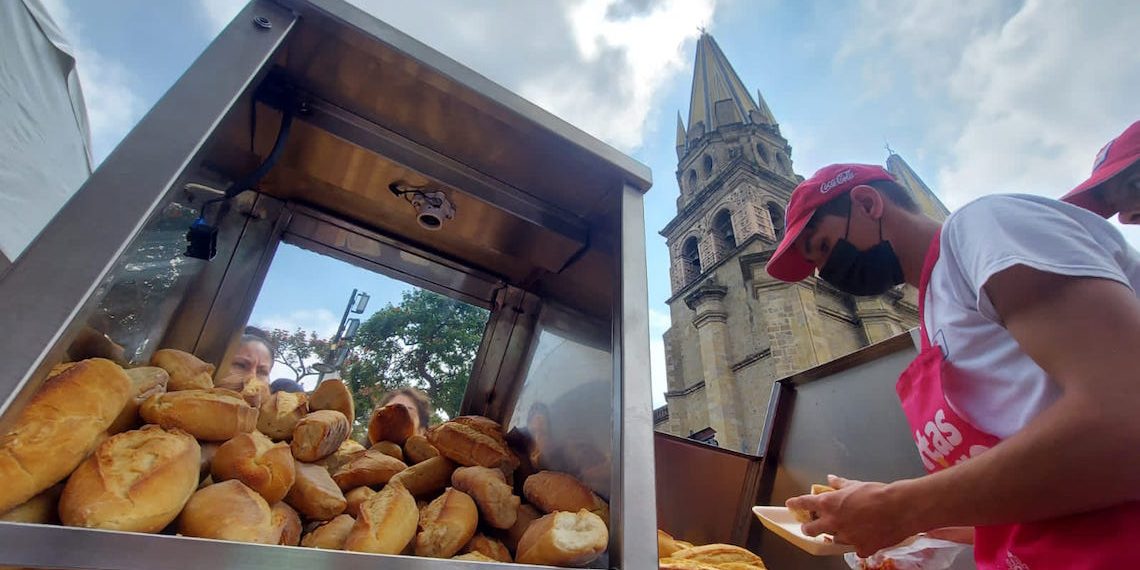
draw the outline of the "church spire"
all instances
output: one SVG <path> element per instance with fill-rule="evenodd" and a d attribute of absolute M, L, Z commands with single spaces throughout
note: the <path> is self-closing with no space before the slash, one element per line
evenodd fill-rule
<path fill-rule="evenodd" d="M 683 154 L 686 147 L 686 131 L 680 114 L 678 110 L 677 117 L 677 124 L 676 141 L 675 145 L 679 159 Z"/>
<path fill-rule="evenodd" d="M 697 44 L 688 125 L 689 130 L 697 128 L 696 136 L 713 131 L 722 126 L 739 123 L 776 124 L 766 104 L 757 105 L 711 35 L 702 32 Z"/>
<path fill-rule="evenodd" d="M 903 158 L 888 147 L 889 156 L 886 162 L 888 172 L 903 186 L 910 192 L 924 214 L 937 220 L 943 220 L 948 216 L 949 211 L 930 187 L 926 185 L 918 175 Z"/>

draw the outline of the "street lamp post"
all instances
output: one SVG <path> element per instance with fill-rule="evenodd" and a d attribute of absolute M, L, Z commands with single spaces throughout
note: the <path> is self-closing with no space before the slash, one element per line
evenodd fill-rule
<path fill-rule="evenodd" d="M 329 352 L 324 362 L 314 364 L 313 368 L 321 373 L 318 379 L 318 384 L 324 380 L 326 374 L 337 371 L 347 356 L 347 346 L 341 346 L 341 342 L 350 340 L 355 336 L 360 324 L 360 318 L 349 319 L 349 314 L 363 314 L 371 296 L 354 288 L 345 309 L 337 331 L 330 345 Z"/>

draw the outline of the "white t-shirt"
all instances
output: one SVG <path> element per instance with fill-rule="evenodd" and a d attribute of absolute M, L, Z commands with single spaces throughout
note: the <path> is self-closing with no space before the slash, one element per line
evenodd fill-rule
<path fill-rule="evenodd" d="M 1070 204 L 1031 195 L 992 195 L 975 200 L 949 216 L 941 229 L 940 257 L 933 270 L 926 295 L 925 322 L 931 342 L 941 347 L 948 361 L 960 371 L 959 377 L 944 387 L 948 401 L 957 413 L 984 431 L 1003 439 L 1020 430 L 1060 396 L 1059 386 L 1021 348 L 1001 323 L 983 288 L 991 276 L 1018 264 L 1060 275 L 1109 279 L 1140 290 L 1140 254 L 1126 243 L 1119 231 L 1103 218 Z"/>

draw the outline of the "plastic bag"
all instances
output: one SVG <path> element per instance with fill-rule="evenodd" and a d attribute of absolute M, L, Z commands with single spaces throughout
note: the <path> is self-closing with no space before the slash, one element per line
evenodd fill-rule
<path fill-rule="evenodd" d="M 898 546 L 881 550 L 868 558 L 860 558 L 854 553 L 845 553 L 844 558 L 850 568 L 857 570 L 946 570 L 952 565 L 956 557 L 970 546 L 963 544 L 921 536 L 914 541 Z"/>

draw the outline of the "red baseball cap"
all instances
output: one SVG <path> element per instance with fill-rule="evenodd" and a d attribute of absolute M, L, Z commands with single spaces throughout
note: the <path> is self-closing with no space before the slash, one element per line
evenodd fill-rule
<path fill-rule="evenodd" d="M 810 178 L 799 184 L 792 192 L 786 211 L 786 229 L 784 237 L 766 266 L 766 271 L 774 278 L 789 282 L 800 281 L 810 276 L 816 268 L 793 245 L 820 206 L 851 191 L 854 187 L 878 180 L 895 180 L 888 171 L 879 166 L 862 164 L 833 164 L 820 169 Z"/>
<path fill-rule="evenodd" d="M 1140 121 L 1136 121 L 1120 135 L 1106 144 L 1097 154 L 1094 162 L 1091 176 L 1078 186 L 1063 196 L 1061 200 L 1084 208 L 1107 218 L 1116 213 L 1093 193 L 1093 189 L 1135 163 L 1140 157 Z"/>

